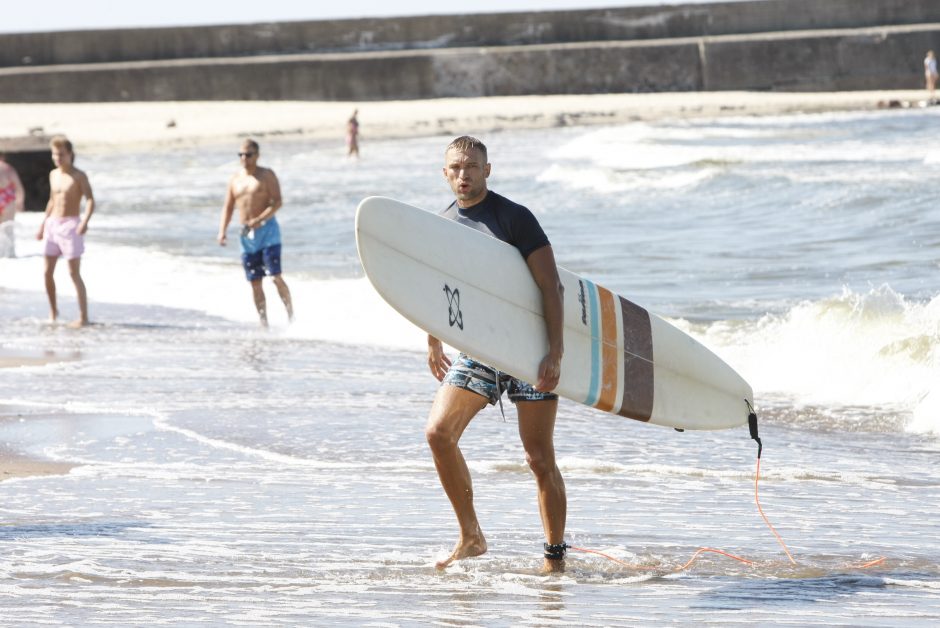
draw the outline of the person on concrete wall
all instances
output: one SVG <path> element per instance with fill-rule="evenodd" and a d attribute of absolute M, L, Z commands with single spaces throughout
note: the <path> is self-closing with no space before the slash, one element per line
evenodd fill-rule
<path fill-rule="evenodd" d="M 933 99 L 935 95 L 935 91 L 938 74 L 937 60 L 933 50 L 928 50 L 924 59 L 925 85 L 931 99 Z"/>
<path fill-rule="evenodd" d="M 45 270 L 45 285 L 50 307 L 50 321 L 55 322 L 58 316 L 54 271 L 59 257 L 64 257 L 67 261 L 70 275 L 76 290 L 80 316 L 71 326 L 78 327 L 89 324 L 86 288 L 80 273 L 81 256 L 84 251 L 84 236 L 87 231 L 89 221 L 95 209 L 95 201 L 87 175 L 74 166 L 75 156 L 71 142 L 63 135 L 52 137 L 50 144 L 52 159 L 56 168 L 50 172 L 50 197 L 45 212 L 45 216 L 36 237 L 44 242 Z M 83 197 L 85 199 L 84 214 L 80 213 Z"/>
<path fill-rule="evenodd" d="M 242 253 L 242 261 L 246 276 L 251 285 L 255 304 L 262 326 L 268 327 L 266 304 L 262 283 L 265 274 L 271 276 L 291 321 L 294 316 L 290 291 L 282 276 L 281 267 L 281 235 L 275 213 L 283 206 L 278 178 L 272 170 L 258 165 L 260 150 L 258 143 L 251 139 L 247 139 L 243 142 L 239 156 L 242 168 L 230 179 L 221 215 L 218 243 L 223 246 L 228 242 L 226 232 L 236 206 L 239 210 L 239 220 L 242 227 L 240 238 Z"/>
<path fill-rule="evenodd" d="M 15 257 L 14 224 L 15 213 L 24 211 L 25 190 L 15 169 L 5 161 L 5 155 L 0 151 L 0 257 Z"/>

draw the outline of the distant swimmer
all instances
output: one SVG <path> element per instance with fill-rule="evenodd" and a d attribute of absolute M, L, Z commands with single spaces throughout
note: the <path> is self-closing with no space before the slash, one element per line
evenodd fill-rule
<path fill-rule="evenodd" d="M 25 191 L 16 170 L 5 161 L 5 155 L 0 152 L 0 257 L 15 257 L 14 222 L 15 213 L 24 211 Z"/>
<path fill-rule="evenodd" d="M 933 50 L 928 50 L 928 51 L 924 60 L 925 82 L 925 86 L 929 93 L 931 99 L 934 97 L 935 93 L 936 84 L 938 77 L 937 59 Z"/>
<path fill-rule="evenodd" d="M 346 135 L 347 153 L 347 157 L 359 157 L 359 147 L 358 138 L 359 134 L 358 109 L 356 109 L 347 122 Z"/>
<path fill-rule="evenodd" d="M 488 404 L 497 404 L 504 390 L 516 406 L 519 432 L 528 463 L 537 483 L 539 508 L 545 537 L 543 566 L 545 571 L 563 571 L 567 546 L 564 541 L 567 502 L 564 482 L 556 461 L 553 438 L 558 402 L 558 396 L 551 392 L 559 383 L 563 347 L 563 291 L 550 242 L 532 212 L 487 188 L 487 180 L 491 169 L 485 145 L 478 139 L 465 136 L 453 140 L 446 150 L 443 174 L 457 198 L 441 215 L 511 244 L 518 249 L 539 289 L 545 317 L 548 350 L 539 364 L 538 381 L 534 386 L 461 354 L 453 363 L 445 354 L 440 340 L 428 335 L 428 365 L 433 375 L 442 383 L 436 394 L 426 428 L 426 436 L 441 483 L 456 515 L 460 530 L 459 538 L 450 556 L 436 565 L 442 570 L 456 560 L 481 555 L 487 551 L 487 544 L 475 512 L 470 472 L 458 444 L 463 433 L 477 413 Z M 468 265 L 474 260 L 461 260 Z"/>
<path fill-rule="evenodd" d="M 290 291 L 281 274 L 281 234 L 275 215 L 282 205 L 281 193 L 278 179 L 272 170 L 258 165 L 260 153 L 259 145 L 251 139 L 246 139 L 238 153 L 242 168 L 230 179 L 222 211 L 218 241 L 223 247 L 227 242 L 227 228 L 232 219 L 234 208 L 238 206 L 241 232 L 242 263 L 248 280 L 251 284 L 254 300 L 262 326 L 268 326 L 266 303 L 262 283 L 265 274 L 271 276 L 290 319 L 294 316 Z"/>
<path fill-rule="evenodd" d="M 88 178 L 84 172 L 74 167 L 75 155 L 71 142 L 62 135 L 53 137 L 50 143 L 52 160 L 56 167 L 50 174 L 50 198 L 46 207 L 44 220 L 37 233 L 37 239 L 44 241 L 45 271 L 45 285 L 50 307 L 50 321 L 55 322 L 58 316 L 54 271 L 59 257 L 64 257 L 68 263 L 70 276 L 75 286 L 80 314 L 79 319 L 70 325 L 76 327 L 89 324 L 86 288 L 80 273 L 80 263 L 84 248 L 84 235 L 87 231 L 89 221 L 95 209 L 95 202 Z M 84 214 L 80 214 L 83 197 L 85 199 Z"/>

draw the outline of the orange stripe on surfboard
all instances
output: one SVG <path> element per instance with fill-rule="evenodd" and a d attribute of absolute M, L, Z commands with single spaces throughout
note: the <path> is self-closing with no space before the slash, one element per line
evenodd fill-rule
<path fill-rule="evenodd" d="M 617 395 L 618 378 L 617 325 L 617 310 L 614 295 L 604 287 L 597 286 L 599 295 L 601 315 L 602 349 L 602 379 L 600 397 L 595 407 L 604 411 L 612 411 Z"/>

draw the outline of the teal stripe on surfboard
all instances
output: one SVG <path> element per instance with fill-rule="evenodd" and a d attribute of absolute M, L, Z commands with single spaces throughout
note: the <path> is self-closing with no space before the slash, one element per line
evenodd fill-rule
<path fill-rule="evenodd" d="M 588 395 L 584 402 L 588 406 L 595 406 L 599 399 L 601 376 L 601 352 L 602 334 L 600 330 L 599 311 L 599 298 L 597 289 L 594 283 L 586 279 L 582 279 L 587 287 L 588 292 L 591 330 L 591 375 Z"/>

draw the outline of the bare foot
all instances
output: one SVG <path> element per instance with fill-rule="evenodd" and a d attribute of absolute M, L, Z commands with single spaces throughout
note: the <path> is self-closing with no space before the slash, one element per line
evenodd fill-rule
<path fill-rule="evenodd" d="M 57 321 L 58 313 L 56 310 L 54 310 L 50 312 L 49 320 L 49 324 L 55 325 Z"/>
<path fill-rule="evenodd" d="M 89 325 L 89 321 L 80 319 L 67 324 L 69 328 L 76 329 L 87 326 Z"/>
<path fill-rule="evenodd" d="M 479 534 L 472 537 L 465 538 L 462 536 L 459 540 L 452 553 L 447 559 L 436 563 L 437 570 L 444 570 L 454 561 L 477 556 L 484 554 L 487 550 L 487 544 L 485 539 L 480 532 Z"/>
<path fill-rule="evenodd" d="M 564 573 L 565 569 L 565 563 L 564 559 L 557 560 L 553 559 L 549 559 L 545 558 L 543 564 L 542 573 Z"/>

